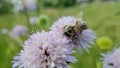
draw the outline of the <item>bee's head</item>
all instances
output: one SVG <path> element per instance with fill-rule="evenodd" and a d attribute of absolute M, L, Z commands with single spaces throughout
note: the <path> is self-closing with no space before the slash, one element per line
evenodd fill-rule
<path fill-rule="evenodd" d="M 75 26 L 65 26 L 64 29 L 64 35 L 70 37 L 75 35 L 75 29 L 74 31 Z"/>

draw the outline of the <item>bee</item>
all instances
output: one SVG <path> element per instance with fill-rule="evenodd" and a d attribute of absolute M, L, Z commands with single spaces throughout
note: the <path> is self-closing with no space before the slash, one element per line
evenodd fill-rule
<path fill-rule="evenodd" d="M 113 63 L 109 63 L 108 65 L 113 66 L 114 64 Z"/>
<path fill-rule="evenodd" d="M 68 26 L 67 24 L 64 28 L 64 35 L 68 37 L 72 37 L 76 35 L 77 32 L 81 32 L 80 33 L 84 30 L 86 30 L 88 26 L 87 25 L 83 23 L 84 24 L 80 24 L 79 22 L 75 22 L 77 23 L 73 26 Z"/>

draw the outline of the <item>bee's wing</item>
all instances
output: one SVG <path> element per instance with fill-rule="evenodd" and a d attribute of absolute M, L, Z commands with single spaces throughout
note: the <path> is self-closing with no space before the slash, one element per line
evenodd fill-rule
<path fill-rule="evenodd" d="M 77 15 L 76 19 L 77 18 L 78 19 L 82 19 L 83 15 L 83 11 L 80 11 Z"/>

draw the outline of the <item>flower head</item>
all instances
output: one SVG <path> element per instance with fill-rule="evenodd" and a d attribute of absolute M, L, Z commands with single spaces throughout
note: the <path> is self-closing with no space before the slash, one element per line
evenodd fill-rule
<path fill-rule="evenodd" d="M 47 25 L 49 23 L 49 19 L 48 16 L 44 15 L 40 15 L 38 18 L 38 23 L 41 25 Z"/>
<path fill-rule="evenodd" d="M 103 50 L 107 49 L 110 49 L 112 45 L 112 40 L 108 37 L 100 37 L 99 39 L 98 37 L 97 44 L 98 45 L 100 49 L 105 49 Z"/>
<path fill-rule="evenodd" d="M 17 11 L 22 11 L 28 9 L 26 10 L 31 10 L 32 11 L 37 9 L 36 3 L 35 0 L 12 0 L 12 2 L 14 6 L 14 10 Z"/>
<path fill-rule="evenodd" d="M 16 25 L 12 30 L 12 32 L 11 33 L 16 36 L 21 36 L 27 32 L 28 30 L 28 28 L 22 25 Z"/>
<path fill-rule="evenodd" d="M 35 0 L 25 0 L 25 4 L 24 4 L 27 9 L 30 10 L 36 10 L 37 6 L 36 5 Z"/>
<path fill-rule="evenodd" d="M 87 26 L 82 19 L 79 19 L 74 17 L 68 16 L 69 17 L 64 17 L 60 19 L 52 26 L 51 31 L 53 31 L 57 33 L 55 34 L 59 34 L 68 39 L 66 40 L 69 40 L 69 43 L 68 44 L 75 47 L 81 52 L 81 48 L 84 48 L 88 51 L 89 46 L 90 48 L 89 44 L 93 44 L 93 41 L 96 37 L 94 31 L 92 31 L 92 30 L 87 28 Z"/>
<path fill-rule="evenodd" d="M 8 33 L 9 31 L 5 28 L 4 27 L 1 31 L 2 34 L 4 35 Z"/>
<path fill-rule="evenodd" d="M 32 25 L 35 24 L 33 25 L 37 24 L 38 20 L 38 19 L 35 15 L 34 17 L 30 17 L 29 21 L 31 25 L 32 23 Z"/>
<path fill-rule="evenodd" d="M 26 42 L 25 40 L 25 45 L 23 45 L 23 51 L 22 49 L 19 55 L 14 57 L 13 64 L 13 68 L 19 67 L 30 68 L 68 68 L 70 67 L 66 64 L 69 62 L 74 62 L 77 60 L 72 56 L 70 55 L 75 52 L 72 50 L 70 49 L 72 48 L 67 48 L 67 47 L 63 45 L 65 45 L 64 42 L 68 42 L 65 39 L 61 40 L 63 39 L 58 39 L 58 36 L 57 38 L 55 34 L 54 36 L 52 32 L 40 32 L 42 33 L 37 32 L 36 34 L 31 35 L 29 39 Z"/>
<path fill-rule="evenodd" d="M 103 68 L 120 68 L 120 48 L 116 49 L 112 52 L 110 52 L 107 54 L 102 54 L 103 58 Z"/>
<path fill-rule="evenodd" d="M 49 26 L 49 20 L 48 16 L 44 15 L 40 15 L 38 18 L 38 26 L 39 24 L 42 28 L 47 29 L 45 28 Z"/>

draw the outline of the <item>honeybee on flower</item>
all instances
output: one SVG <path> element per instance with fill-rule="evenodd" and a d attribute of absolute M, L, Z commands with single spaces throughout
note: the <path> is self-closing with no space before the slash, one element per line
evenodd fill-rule
<path fill-rule="evenodd" d="M 93 44 L 94 39 L 96 39 L 96 36 L 93 30 L 88 28 L 88 27 L 84 22 L 82 19 L 83 18 L 78 18 L 71 16 L 67 16 L 62 18 L 61 18 L 57 20 L 51 28 L 51 31 L 53 31 L 57 34 L 59 34 L 63 36 L 63 37 L 68 39 L 69 41 L 70 42 L 66 44 L 70 44 L 68 45 L 75 47 L 81 52 L 82 48 L 87 49 L 85 50 L 89 51 L 88 48 L 90 47 L 89 44 Z"/>
<path fill-rule="evenodd" d="M 64 34 L 65 35 L 68 37 L 75 36 L 75 35 L 79 30 L 80 32 L 80 33 L 84 30 L 88 29 L 87 28 L 87 26 L 84 22 L 84 24 L 80 24 L 79 22 L 75 22 L 77 23 L 73 26 L 66 26 L 63 28 Z"/>

